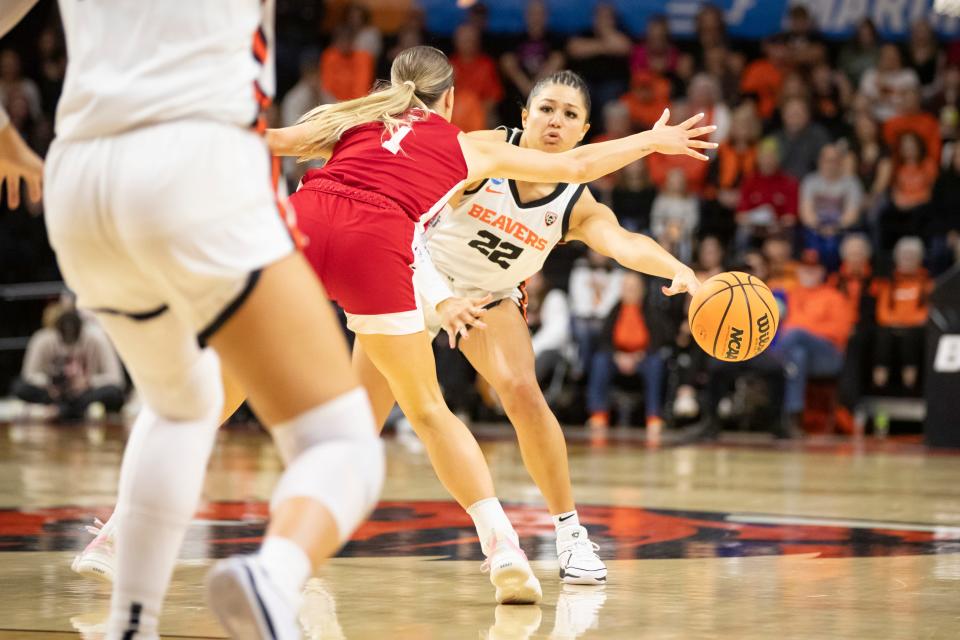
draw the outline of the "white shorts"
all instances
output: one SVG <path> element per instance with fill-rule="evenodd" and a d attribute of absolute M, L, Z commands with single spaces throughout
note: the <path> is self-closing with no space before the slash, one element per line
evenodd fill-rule
<path fill-rule="evenodd" d="M 269 156 L 263 139 L 251 131 L 208 121 L 175 121 L 104 138 L 55 143 L 48 154 L 45 173 L 46 220 L 49 237 L 67 285 L 78 295 L 78 305 L 97 313 L 139 386 L 168 384 L 172 375 L 194 367 L 203 343 L 242 303 L 263 268 L 290 254 L 295 247 L 279 214 L 271 183 Z"/>
<path fill-rule="evenodd" d="M 517 305 L 525 315 L 526 294 L 521 286 L 494 292 L 490 292 L 474 287 L 457 283 L 448 277 L 450 288 L 454 296 L 468 298 L 482 298 L 492 294 L 492 300 L 486 307 L 491 308 L 506 300 L 511 301 Z M 426 323 L 426 328 L 431 338 L 436 337 L 441 329 L 441 319 L 435 308 L 421 295 L 420 304 L 424 311 L 424 319 Z"/>

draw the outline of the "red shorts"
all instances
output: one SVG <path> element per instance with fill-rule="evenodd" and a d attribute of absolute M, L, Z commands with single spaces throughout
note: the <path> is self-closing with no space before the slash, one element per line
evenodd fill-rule
<path fill-rule="evenodd" d="M 297 226 L 309 240 L 303 253 L 318 275 L 330 298 L 339 304 L 347 314 L 349 328 L 358 333 L 401 335 L 422 331 L 426 327 L 413 283 L 413 247 L 416 225 L 397 204 L 381 195 L 321 179 L 308 182 L 289 198 L 297 214 Z"/>

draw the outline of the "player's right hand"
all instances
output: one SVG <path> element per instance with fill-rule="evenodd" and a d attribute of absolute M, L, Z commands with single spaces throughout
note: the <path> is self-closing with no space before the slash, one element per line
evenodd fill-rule
<path fill-rule="evenodd" d="M 713 149 L 718 147 L 717 143 L 696 139 L 702 136 L 713 133 L 717 127 L 712 125 L 696 128 L 691 128 L 704 117 L 703 113 L 698 114 L 677 125 L 668 125 L 670 114 L 669 109 L 665 109 L 659 120 L 655 123 L 650 133 L 654 134 L 651 143 L 653 150 L 660 153 L 670 155 L 688 155 L 697 159 L 707 161 L 708 157 L 694 149 Z"/>
<path fill-rule="evenodd" d="M 40 201 L 42 194 L 43 163 L 40 157 L 29 148 L 12 125 L 8 124 L 0 130 L 0 185 L 6 184 L 8 206 L 12 211 L 20 207 L 20 198 L 21 180 L 26 182 L 30 200 L 35 203 Z"/>
<path fill-rule="evenodd" d="M 469 337 L 468 329 L 474 327 L 483 329 L 487 327 L 481 318 L 486 312 L 485 306 L 493 300 L 493 296 L 489 294 L 482 298 L 471 298 L 451 297 L 444 300 L 437 305 L 437 310 L 440 315 L 441 325 L 448 335 L 450 348 L 456 348 L 458 334 L 465 339 Z"/>

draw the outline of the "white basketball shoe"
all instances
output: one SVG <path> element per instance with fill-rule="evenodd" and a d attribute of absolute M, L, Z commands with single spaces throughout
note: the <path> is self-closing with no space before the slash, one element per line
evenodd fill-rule
<path fill-rule="evenodd" d="M 114 563 L 113 528 L 105 525 L 99 519 L 95 519 L 95 524 L 86 526 L 85 529 L 96 537 L 73 560 L 71 567 L 73 571 L 87 578 L 94 578 L 105 582 L 112 583 L 114 578 Z"/>
<path fill-rule="evenodd" d="M 557 533 L 557 549 L 561 580 L 567 584 L 597 585 L 606 584 L 607 576 L 607 568 L 596 552 L 600 547 L 589 540 L 587 530 L 582 526 L 567 526 L 559 529 Z"/>
<path fill-rule="evenodd" d="M 207 602 L 230 637 L 236 640 L 301 640 L 301 634 L 298 616 L 301 601 L 300 594 L 286 594 L 274 583 L 269 574 L 260 564 L 254 556 L 236 556 L 218 562 L 208 573 L 206 583 Z"/>
<path fill-rule="evenodd" d="M 489 555 L 482 565 L 481 570 L 490 574 L 490 581 L 496 588 L 496 601 L 500 604 L 538 604 L 542 598 L 542 590 L 539 582 L 531 568 L 525 554 L 513 540 L 506 536 L 499 538 L 494 532 L 488 545 Z"/>

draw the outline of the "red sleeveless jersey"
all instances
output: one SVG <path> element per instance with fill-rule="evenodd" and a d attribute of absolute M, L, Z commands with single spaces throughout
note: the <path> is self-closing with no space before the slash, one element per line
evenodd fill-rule
<path fill-rule="evenodd" d="M 393 201 L 415 222 L 432 217 L 463 184 L 467 177 L 467 167 L 457 137 L 461 131 L 437 114 L 413 110 L 408 115 L 408 124 L 398 128 L 392 136 L 387 134 L 382 123 L 369 123 L 348 129 L 334 147 L 332 156 L 323 168 L 307 172 L 303 179 L 304 187 L 314 180 L 325 179 L 364 191 L 376 193 Z"/>

